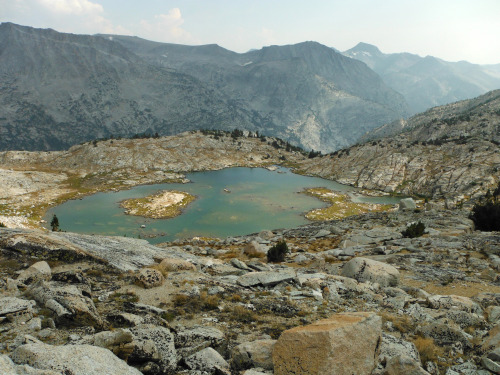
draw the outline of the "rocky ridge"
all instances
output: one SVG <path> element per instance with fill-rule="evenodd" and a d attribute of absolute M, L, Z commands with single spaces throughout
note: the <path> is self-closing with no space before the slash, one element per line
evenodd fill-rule
<path fill-rule="evenodd" d="M 365 142 L 323 157 L 304 161 L 301 167 L 305 172 L 355 186 L 405 194 L 419 194 L 430 198 L 445 199 L 451 205 L 484 195 L 488 189 L 494 189 L 500 179 L 500 91 L 496 90 L 477 98 L 435 108 L 411 118 L 407 121 L 387 125 L 366 136 Z"/>
<path fill-rule="evenodd" d="M 294 370 L 301 374 L 327 374 L 327 368 L 338 368 L 346 374 L 482 374 L 497 373 L 500 314 L 500 290 L 498 275 L 500 250 L 498 233 L 475 232 L 466 212 L 458 210 L 430 211 L 401 210 L 397 212 L 370 214 L 337 221 L 315 223 L 293 229 L 268 231 L 235 238 L 180 240 L 155 246 L 136 239 L 0 228 L 0 370 L 6 374 L 100 374 L 107 371 L 119 371 L 124 374 L 290 374 L 290 365 L 298 361 Z M 284 239 L 290 248 L 283 263 L 268 263 L 265 258 L 245 255 L 247 244 L 267 248 Z M 404 238 L 401 233 L 408 223 L 417 221 L 425 222 L 426 234 L 417 238 Z M 363 263 L 362 271 L 354 265 Z M 306 346 L 293 348 L 289 344 Z"/>

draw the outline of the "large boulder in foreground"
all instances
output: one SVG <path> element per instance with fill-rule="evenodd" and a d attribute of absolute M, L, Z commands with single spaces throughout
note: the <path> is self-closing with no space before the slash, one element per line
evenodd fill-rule
<path fill-rule="evenodd" d="M 399 271 L 394 267 L 388 264 L 362 257 L 356 257 L 347 262 L 342 269 L 341 275 L 355 279 L 360 282 L 364 282 L 368 281 L 373 283 L 377 283 L 382 287 L 397 286 L 399 282 Z"/>
<path fill-rule="evenodd" d="M 107 349 L 88 345 L 77 345 L 55 346 L 42 343 L 31 343 L 19 347 L 12 353 L 12 359 L 19 364 L 27 364 L 38 369 L 52 370 L 62 374 L 81 375 L 98 375 L 109 374 L 132 375 L 143 375 L 136 369 L 129 366 Z"/>
<path fill-rule="evenodd" d="M 337 314 L 331 317 L 306 326 L 296 327 L 282 333 L 275 345 L 273 352 L 274 374 L 279 375 L 293 374 L 298 375 L 350 375 L 354 374 L 361 375 L 369 375 L 374 368 L 382 333 L 382 322 L 380 317 L 373 313 L 358 312 Z"/>

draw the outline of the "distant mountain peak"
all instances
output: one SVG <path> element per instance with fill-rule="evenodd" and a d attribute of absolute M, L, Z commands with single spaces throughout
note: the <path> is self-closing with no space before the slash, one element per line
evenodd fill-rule
<path fill-rule="evenodd" d="M 365 52 L 370 54 L 374 56 L 382 56 L 383 54 L 379 49 L 377 46 L 370 44 L 362 42 L 360 42 L 354 47 L 347 51 L 345 52 Z"/>

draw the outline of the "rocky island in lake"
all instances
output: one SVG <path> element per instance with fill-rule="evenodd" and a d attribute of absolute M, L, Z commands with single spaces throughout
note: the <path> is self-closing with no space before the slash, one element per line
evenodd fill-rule
<path fill-rule="evenodd" d="M 153 195 L 142 198 L 138 198 L 128 199 L 121 202 L 120 206 L 126 209 L 125 213 L 129 215 L 133 215 L 157 219 L 171 218 L 181 214 L 182 210 L 197 198 L 187 192 L 173 191 L 162 191 Z"/>

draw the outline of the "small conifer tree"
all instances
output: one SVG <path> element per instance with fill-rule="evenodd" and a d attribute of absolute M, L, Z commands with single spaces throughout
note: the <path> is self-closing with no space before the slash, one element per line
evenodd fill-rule
<path fill-rule="evenodd" d="M 53 232 L 54 231 L 58 231 L 59 229 L 59 221 L 56 215 L 54 214 L 52 219 L 50 223 Z"/>

